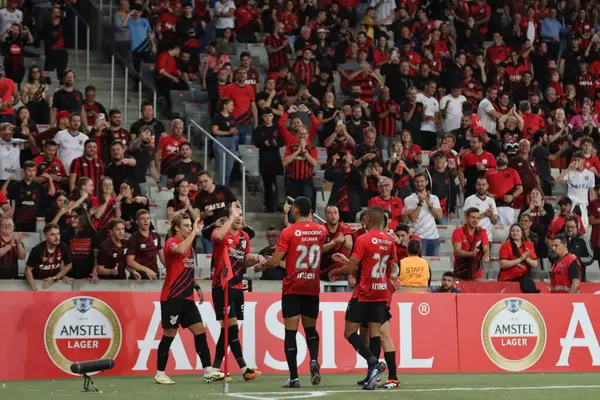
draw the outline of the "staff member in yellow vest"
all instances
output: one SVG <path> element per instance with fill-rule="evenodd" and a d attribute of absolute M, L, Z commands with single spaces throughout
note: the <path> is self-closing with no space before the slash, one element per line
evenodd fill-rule
<path fill-rule="evenodd" d="M 419 256 L 421 252 L 421 242 L 416 239 L 411 239 L 408 244 L 407 250 L 408 256 L 400 261 L 400 272 L 399 279 L 401 292 L 429 292 L 429 288 L 431 280 L 431 270 L 428 262 Z"/>
<path fill-rule="evenodd" d="M 577 258 L 574 254 L 568 252 L 567 243 L 567 238 L 562 234 L 557 234 L 551 241 L 551 248 L 557 257 L 552 266 L 551 273 L 551 293 L 578 293 L 581 280 L 581 266 Z"/>

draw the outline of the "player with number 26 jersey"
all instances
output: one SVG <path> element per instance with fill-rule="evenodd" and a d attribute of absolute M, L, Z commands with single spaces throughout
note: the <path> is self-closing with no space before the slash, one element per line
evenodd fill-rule
<path fill-rule="evenodd" d="M 358 238 L 355 245 L 352 256 L 360 261 L 359 272 L 360 279 L 356 286 L 355 291 L 356 296 L 359 302 L 387 302 L 390 295 L 389 289 L 391 269 L 387 267 L 396 262 L 396 251 L 394 242 L 388 233 L 382 230 L 371 230 Z"/>
<path fill-rule="evenodd" d="M 296 222 L 282 231 L 275 251 L 280 251 L 286 253 L 286 258 L 285 262 L 287 275 L 283 281 L 283 294 L 309 295 L 318 296 L 320 292 L 320 277 L 319 270 L 321 262 L 322 248 L 325 242 L 327 234 L 325 227 L 314 222 L 307 221 L 305 222 Z"/>

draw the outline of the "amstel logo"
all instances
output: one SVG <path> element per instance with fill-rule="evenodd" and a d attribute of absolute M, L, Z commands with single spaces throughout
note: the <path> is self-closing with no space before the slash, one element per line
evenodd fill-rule
<path fill-rule="evenodd" d="M 526 370 L 535 364 L 543 353 L 547 339 L 546 325 L 541 314 L 535 306 L 526 300 L 517 298 L 511 298 L 502 300 L 493 305 L 487 313 L 483 321 L 481 334 L 483 346 L 487 355 L 493 363 L 504 370 L 516 372 Z"/>
<path fill-rule="evenodd" d="M 104 301 L 91 297 L 75 297 L 64 301 L 54 309 L 47 321 L 45 328 L 45 346 L 49 356 L 56 366 L 67 373 L 72 374 L 70 370 L 71 363 L 90 360 L 108 358 L 115 359 L 121 347 L 122 335 L 121 325 L 115 312 Z"/>

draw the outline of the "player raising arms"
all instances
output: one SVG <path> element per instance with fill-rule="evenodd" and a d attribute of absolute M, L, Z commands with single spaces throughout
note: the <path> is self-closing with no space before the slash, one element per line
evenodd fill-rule
<path fill-rule="evenodd" d="M 397 277 L 398 268 L 396 260 L 396 252 L 393 238 L 381 228 L 385 220 L 385 213 L 381 207 L 376 206 L 368 209 L 365 221 L 368 232 L 358 238 L 347 266 L 330 271 L 331 276 L 345 275 L 353 273 L 360 264 L 360 269 L 357 273 L 357 284 L 355 290 L 356 297 L 350 300 L 347 310 L 344 336 L 356 350 L 367 362 L 369 369 L 368 378 L 363 385 L 363 389 L 370 390 L 374 388 L 373 383 L 386 368 L 385 362 L 380 362 L 379 357 L 381 350 L 381 325 L 386 317 L 386 307 L 390 292 L 389 288 L 391 272 L 388 266 L 392 267 L 394 276 Z M 368 322 L 370 342 L 369 347 L 359 336 L 358 331 L 363 320 Z"/>
<path fill-rule="evenodd" d="M 292 210 L 295 223 L 284 229 L 280 236 L 275 252 L 262 266 L 267 268 L 279 266 L 285 256 L 286 276 L 283 281 L 282 290 L 282 313 L 284 321 L 285 331 L 284 348 L 290 374 L 289 378 L 281 387 L 296 388 L 300 387 L 300 382 L 298 378 L 296 337 L 301 317 L 311 359 L 310 363 L 311 385 L 319 385 L 321 380 L 320 367 L 318 362 L 319 348 L 319 335 L 316 329 L 316 324 L 319 312 L 320 275 L 319 271 L 323 246 L 328 233 L 324 226 L 311 221 L 311 201 L 305 197 L 298 197 L 293 203 Z"/>
<path fill-rule="evenodd" d="M 200 232 L 202 221 L 198 218 L 193 224 L 188 214 L 181 214 L 173 219 L 169 230 L 164 253 L 165 257 L 166 275 L 161 294 L 161 315 L 163 331 L 163 336 L 158 346 L 157 365 L 157 371 L 154 379 L 157 384 L 175 384 L 165 373 L 170 347 L 177 333 L 179 324 L 183 328 L 188 328 L 194 335 L 195 348 L 204 368 L 204 378 L 207 382 L 224 379 L 223 373 L 217 369 L 211 367 L 211 358 L 206 336 L 206 329 L 194 299 L 194 288 L 199 295 L 200 303 L 203 303 L 203 294 L 199 285 L 195 285 L 194 278 L 194 256 L 191 248 L 194 238 Z"/>
<path fill-rule="evenodd" d="M 221 322 L 221 330 L 215 351 L 214 367 L 220 367 L 225 354 L 225 326 L 228 330 L 228 344 L 241 370 L 245 381 L 256 379 L 261 373 L 256 369 L 252 369 L 247 366 L 243 356 L 242 348 L 239 338 L 238 320 L 244 320 L 244 295 L 242 281 L 245 270 L 264 261 L 264 257 L 260 256 L 255 257 L 251 255 L 249 235 L 243 230 L 243 217 L 237 201 L 229 206 L 229 215 L 221 227 L 216 228 L 212 233 L 213 252 L 212 263 L 214 269 L 212 281 L 212 299 L 217 320 Z M 232 276 L 227 283 L 228 293 L 228 316 L 225 324 L 225 293 L 222 283 L 223 269 L 228 261 L 231 266 Z"/>

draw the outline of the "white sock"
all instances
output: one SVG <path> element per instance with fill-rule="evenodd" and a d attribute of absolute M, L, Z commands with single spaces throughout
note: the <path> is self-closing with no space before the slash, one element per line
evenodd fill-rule
<path fill-rule="evenodd" d="M 162 376 L 166 375 L 164 371 L 158 371 L 157 369 L 156 376 Z"/>
<path fill-rule="evenodd" d="M 204 373 L 207 374 L 211 374 L 209 373 L 213 372 L 213 367 L 205 367 L 204 369 Z"/>

